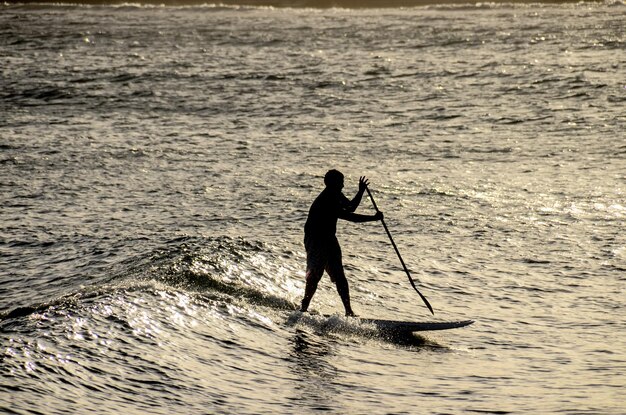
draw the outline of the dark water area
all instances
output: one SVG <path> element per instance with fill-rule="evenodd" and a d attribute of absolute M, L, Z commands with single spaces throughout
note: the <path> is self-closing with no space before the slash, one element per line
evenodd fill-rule
<path fill-rule="evenodd" d="M 489 3 L 377 9 L 220 6 L 4 4 L 0 7 L 0 410 L 7 413 L 354 413 L 420 413 L 623 414 L 626 323 L 623 302 L 626 280 L 626 136 L 626 35 L 623 2 L 520 4 Z M 323 186 L 322 175 L 332 167 L 346 174 L 346 195 L 353 196 L 360 175 L 368 175 L 375 198 L 417 284 L 436 310 L 433 318 L 410 285 L 380 224 L 340 223 L 338 230 L 355 311 L 364 317 L 412 321 L 477 320 L 471 327 L 390 338 L 362 321 L 342 317 L 342 306 L 330 280 L 324 276 L 309 315 L 296 312 L 304 287 L 303 227 L 310 204 Z M 366 198 L 357 212 L 374 213 Z"/>

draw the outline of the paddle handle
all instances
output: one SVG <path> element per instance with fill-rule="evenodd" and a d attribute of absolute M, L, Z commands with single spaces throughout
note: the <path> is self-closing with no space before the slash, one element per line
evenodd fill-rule
<path fill-rule="evenodd" d="M 432 307 L 426 298 L 417 288 L 403 259 L 384 220 L 385 219 L 381 219 L 382 224 L 393 247 L 407 276 L 412 286 L 419 295 L 432 314 L 434 315 L 434 311 Z M 374 208 L 378 212 L 379 210 L 371 192 L 368 186 L 365 186 L 366 190 L 372 203 Z"/>

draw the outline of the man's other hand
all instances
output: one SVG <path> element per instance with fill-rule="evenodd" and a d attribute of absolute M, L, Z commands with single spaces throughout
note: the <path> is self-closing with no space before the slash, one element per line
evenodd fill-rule
<path fill-rule="evenodd" d="M 369 183 L 368 179 L 364 176 L 361 176 L 359 182 L 359 191 L 364 193 Z"/>

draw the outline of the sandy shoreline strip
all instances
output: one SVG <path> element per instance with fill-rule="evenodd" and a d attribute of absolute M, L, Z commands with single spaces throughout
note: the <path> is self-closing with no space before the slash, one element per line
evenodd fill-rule
<path fill-rule="evenodd" d="M 18 1 L 5 0 L 5 4 L 59 4 L 110 5 L 133 4 L 176 6 L 210 5 L 266 7 L 287 8 L 347 8 L 351 9 L 370 8 L 391 8 L 414 7 L 436 5 L 489 4 L 530 4 L 534 3 L 543 4 L 581 3 L 581 0 L 502 0 L 490 1 L 468 0 L 218 0 L 214 1 L 208 0 L 142 0 L 138 1 L 128 0 L 25 0 Z M 599 2 L 594 0 L 588 2 Z"/>

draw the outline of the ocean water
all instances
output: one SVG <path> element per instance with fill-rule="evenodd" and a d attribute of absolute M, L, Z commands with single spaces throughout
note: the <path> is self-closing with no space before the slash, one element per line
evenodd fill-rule
<path fill-rule="evenodd" d="M 327 9 L 201 6 L 94 6 L 1 4 L 0 10 L 0 412 L 11 414 L 295 414 L 312 413 L 359 414 L 624 414 L 626 379 L 626 194 L 626 5 L 622 2 L 448 5 L 381 9 Z M 432 317 L 407 280 L 380 223 L 340 223 L 338 230 L 355 312 L 361 316 L 412 321 L 476 320 L 467 328 L 390 339 L 358 320 L 342 318 L 342 307 L 330 279 L 324 277 L 308 315 L 295 312 L 304 288 L 303 226 L 310 203 L 323 188 L 322 175 L 332 167 L 346 174 L 346 195 L 354 195 L 360 174 L 368 176 L 375 199 L 419 288 L 436 310 Z M 358 212 L 373 213 L 371 202 L 364 198 Z"/>

